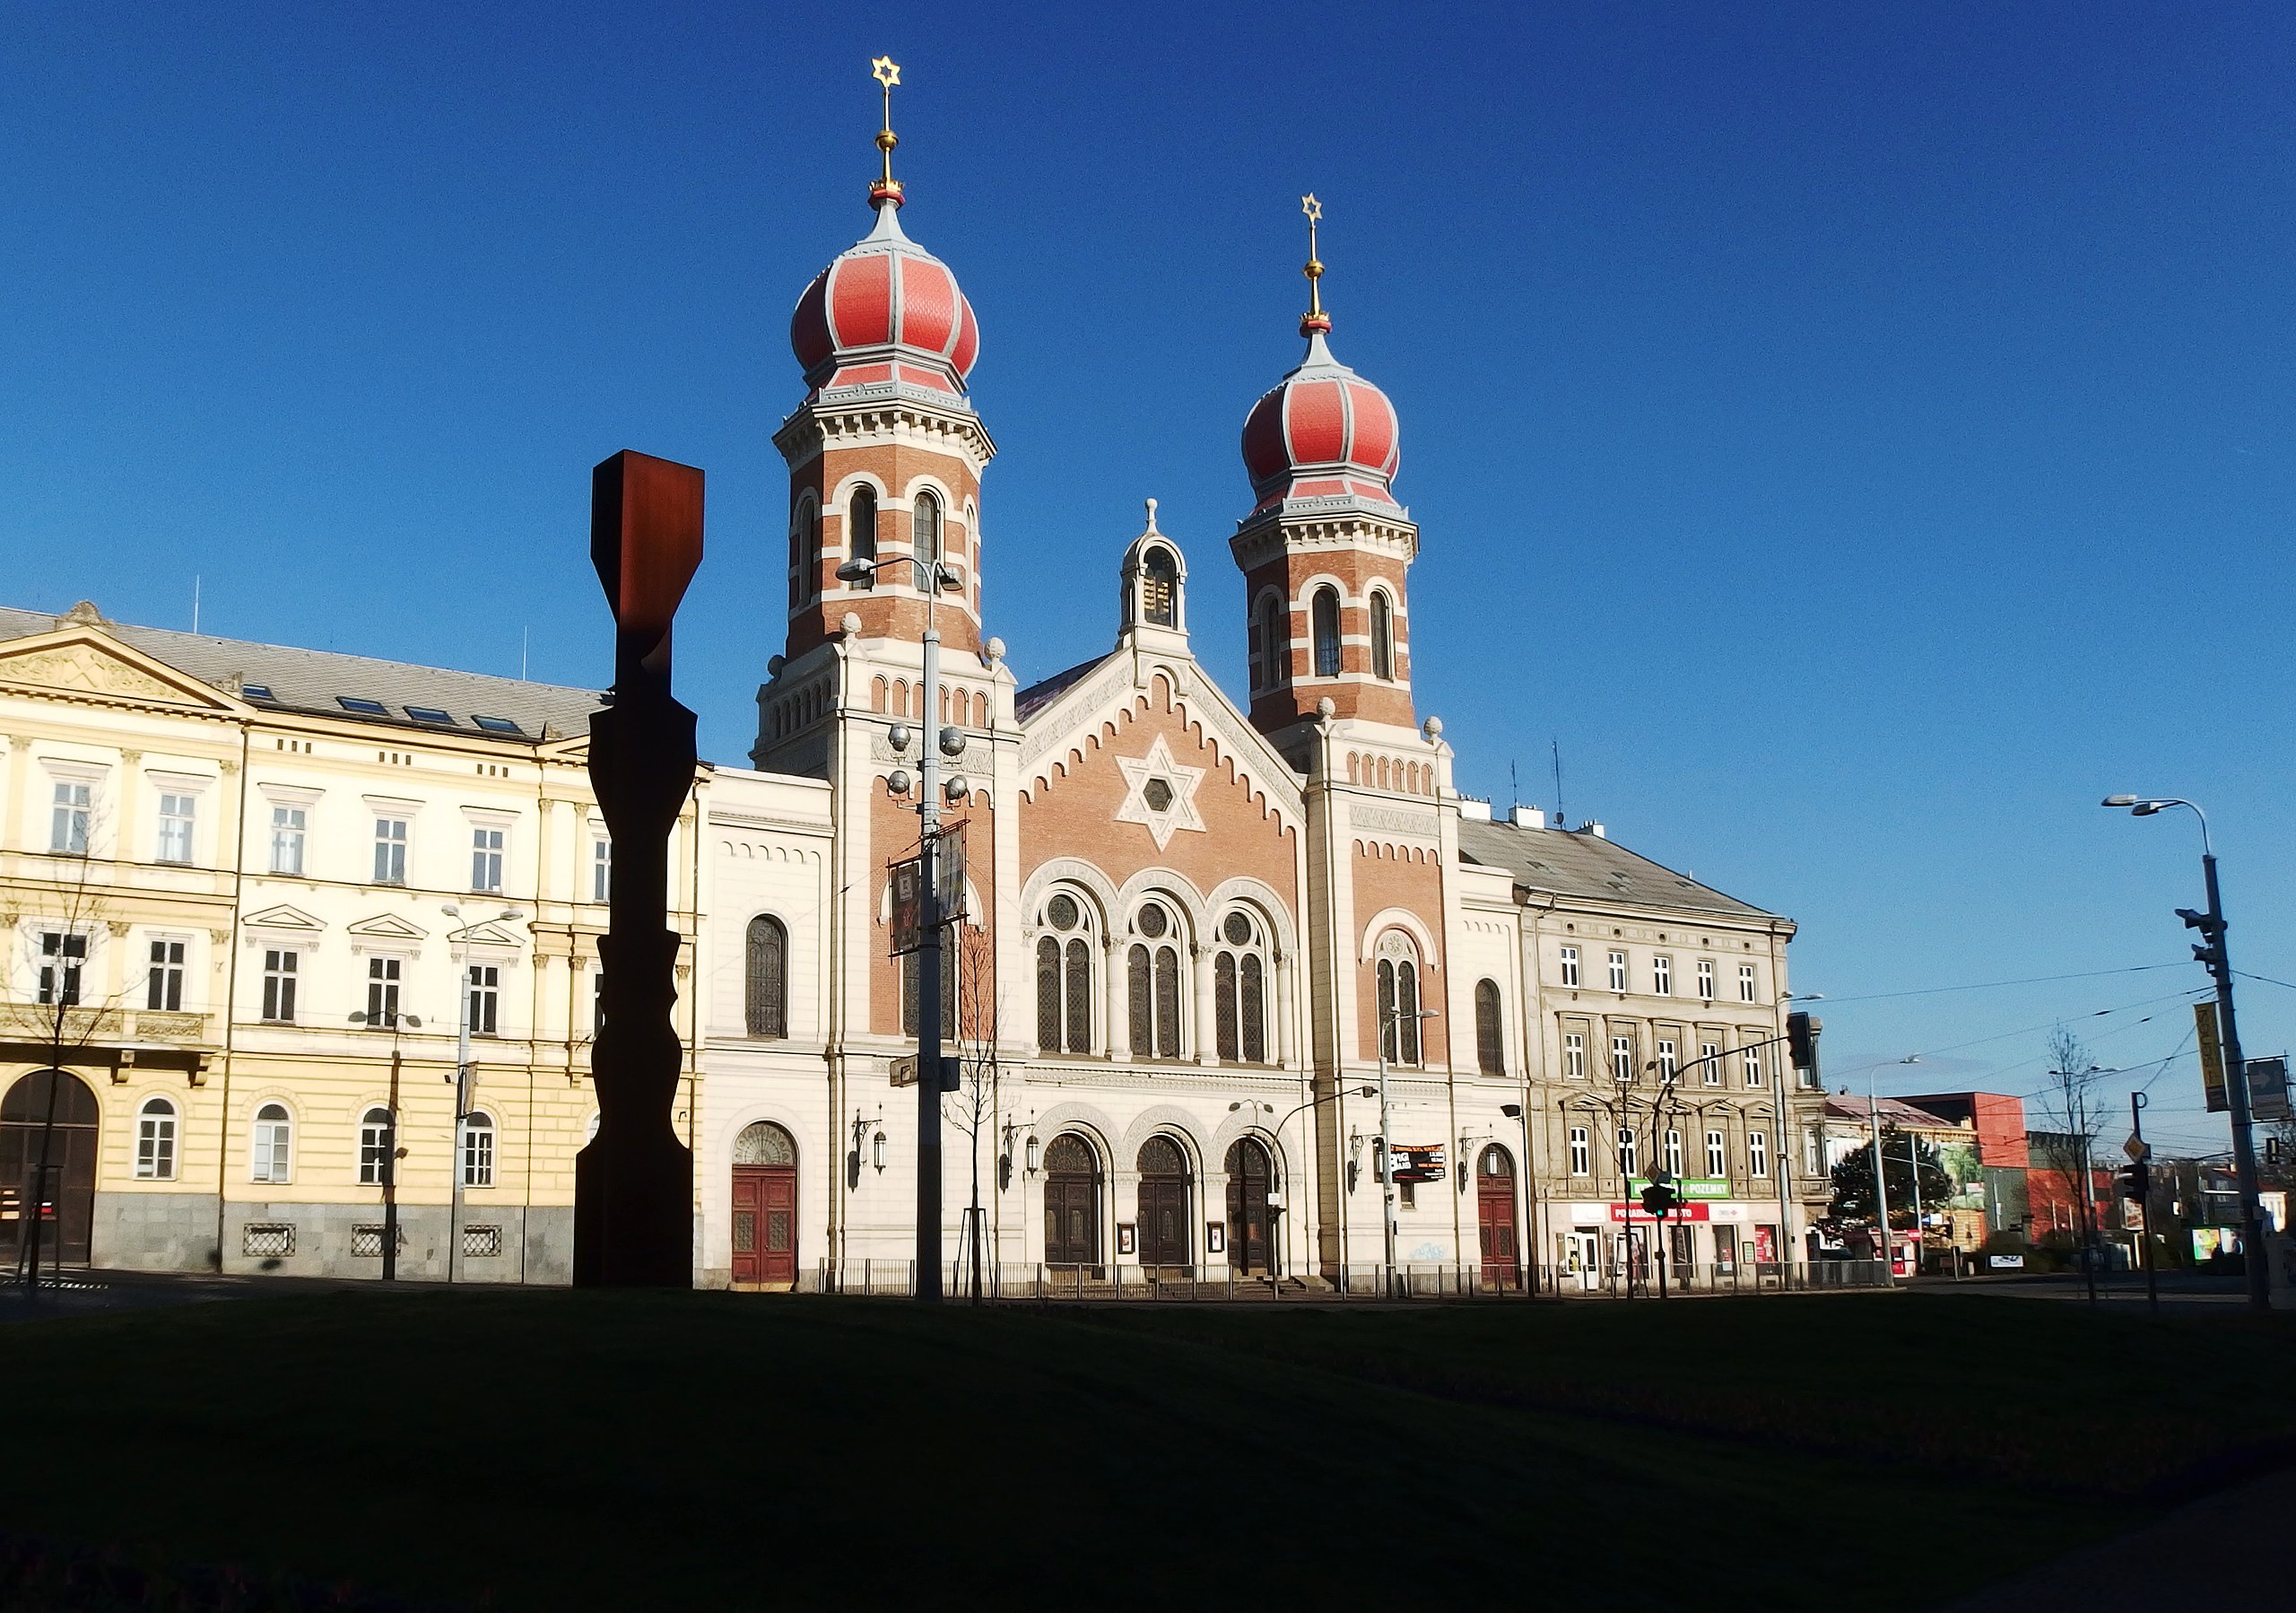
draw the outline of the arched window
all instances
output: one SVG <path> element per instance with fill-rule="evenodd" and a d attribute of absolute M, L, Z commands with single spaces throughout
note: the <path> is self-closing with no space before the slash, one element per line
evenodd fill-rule
<path fill-rule="evenodd" d="M 912 503 L 910 549 L 912 559 L 912 585 L 921 591 L 929 591 L 938 572 L 934 570 L 943 559 L 943 506 L 938 495 L 927 488 L 916 493 Z"/>
<path fill-rule="evenodd" d="M 1089 909 L 1069 891 L 1057 891 L 1048 897 L 1039 915 L 1040 934 L 1037 945 L 1038 1032 L 1040 1051 L 1083 1053 L 1091 1051 L 1091 981 Z"/>
<path fill-rule="evenodd" d="M 865 484 L 855 488 L 849 497 L 847 521 L 847 550 L 849 560 L 872 561 L 877 559 L 877 498 L 874 488 Z M 851 586 L 857 589 L 868 590 L 874 587 L 874 573 L 871 572 L 854 581 Z"/>
<path fill-rule="evenodd" d="M 1381 1045 L 1386 1058 L 1392 1063 L 1414 1066 L 1422 1062 L 1422 1052 L 1418 970 L 1415 952 L 1399 932 L 1390 932 L 1381 942 L 1377 968 L 1377 1000 L 1381 1026 Z"/>
<path fill-rule="evenodd" d="M 799 504 L 792 524 L 791 540 L 790 604 L 793 609 L 811 598 L 816 587 L 821 556 L 819 510 L 809 493 Z"/>
<path fill-rule="evenodd" d="M 261 1105 L 256 1112 L 250 1152 L 250 1181 L 261 1183 L 285 1183 L 291 1180 L 292 1124 L 289 1110 L 283 1104 L 273 1103 Z"/>
<path fill-rule="evenodd" d="M 390 1111 L 381 1106 L 373 1106 L 363 1112 L 360 1125 L 359 1181 L 363 1185 L 376 1185 L 384 1181 L 387 1160 L 392 1145 L 392 1127 Z"/>
<path fill-rule="evenodd" d="M 491 1115 L 482 1111 L 474 1111 L 466 1115 L 464 1121 L 461 1170 L 463 1185 L 466 1187 L 491 1187 L 494 1181 L 496 1127 Z"/>
<path fill-rule="evenodd" d="M 1046 1263 L 1057 1266 L 1092 1266 L 1100 1262 L 1099 1233 L 1100 1173 L 1097 1153 L 1083 1138 L 1064 1131 L 1044 1151 Z"/>
<path fill-rule="evenodd" d="M 1178 597 L 1178 570 L 1172 552 L 1161 546 L 1151 546 L 1144 559 L 1142 594 L 1144 620 L 1150 624 L 1169 627 L 1176 625 Z"/>
<path fill-rule="evenodd" d="M 1503 1027 L 1500 989 L 1495 981 L 1485 978 L 1477 983 L 1474 993 L 1476 1041 L 1479 1069 L 1484 1075 L 1498 1076 L 1505 1074 Z"/>
<path fill-rule="evenodd" d="M 1371 595 L 1370 612 L 1372 667 L 1374 676 L 1382 680 L 1391 681 L 1395 678 L 1392 607 L 1386 592 L 1375 589 Z"/>
<path fill-rule="evenodd" d="M 1336 677 L 1341 672 L 1340 598 L 1336 589 L 1326 586 L 1318 589 L 1312 599 L 1311 609 L 1315 675 L 1319 677 Z"/>
<path fill-rule="evenodd" d="M 1263 928 L 1256 916 L 1239 908 L 1225 916 L 1219 929 L 1220 949 L 1213 959 L 1217 1053 L 1223 1061 L 1266 1063 L 1266 966 Z"/>
<path fill-rule="evenodd" d="M 1288 615 L 1280 597 L 1272 592 L 1261 596 L 1250 626 L 1249 643 L 1251 686 L 1256 692 L 1276 688 L 1287 680 L 1289 670 Z"/>
<path fill-rule="evenodd" d="M 138 1179 L 170 1181 L 176 1176 L 178 1118 L 175 1107 L 169 1100 L 155 1097 L 145 1102 L 139 1112 L 136 1141 L 135 1173 Z"/>
<path fill-rule="evenodd" d="M 1135 915 L 1134 929 L 1141 938 L 1128 949 L 1127 989 L 1133 1054 L 1169 1059 L 1179 1057 L 1181 999 L 1179 955 L 1175 941 L 1177 929 L 1169 911 L 1160 904 L 1149 903 Z"/>
<path fill-rule="evenodd" d="M 750 1123 L 738 1134 L 735 1143 L 732 1163 L 736 1165 L 793 1168 L 797 1163 L 796 1145 L 788 1130 L 772 1122 L 761 1120 Z"/>
<path fill-rule="evenodd" d="M 787 1036 L 787 937 L 785 927 L 770 915 L 754 916 L 747 927 L 745 955 L 745 1022 L 747 1033 L 751 1037 L 778 1039 Z"/>

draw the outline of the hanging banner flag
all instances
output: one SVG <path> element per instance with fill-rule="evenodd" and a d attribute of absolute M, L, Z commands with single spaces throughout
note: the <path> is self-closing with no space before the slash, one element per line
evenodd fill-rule
<path fill-rule="evenodd" d="M 2196 1028 L 2207 1112 L 2227 1112 L 2230 1108 L 2222 1046 L 2220 1042 L 2216 1005 L 2213 1001 L 2199 1001 L 2194 1005 Z"/>

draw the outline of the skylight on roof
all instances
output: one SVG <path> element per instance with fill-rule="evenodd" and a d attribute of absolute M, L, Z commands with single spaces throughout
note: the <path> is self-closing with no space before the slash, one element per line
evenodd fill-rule
<path fill-rule="evenodd" d="M 405 710 L 409 717 L 416 720 L 429 723 L 451 725 L 455 720 L 451 714 L 443 710 L 426 707 L 407 706 Z"/>
<path fill-rule="evenodd" d="M 378 716 L 387 715 L 387 710 L 382 702 L 369 698 L 337 695 L 337 700 L 340 706 L 346 711 L 359 714 Z"/>
<path fill-rule="evenodd" d="M 241 693 L 246 697 L 257 700 L 271 701 L 276 698 L 268 685 L 258 684 L 243 684 Z"/>
<path fill-rule="evenodd" d="M 516 722 L 507 718 L 474 714 L 471 719 L 480 728 L 491 732 L 517 735 L 524 732 Z"/>

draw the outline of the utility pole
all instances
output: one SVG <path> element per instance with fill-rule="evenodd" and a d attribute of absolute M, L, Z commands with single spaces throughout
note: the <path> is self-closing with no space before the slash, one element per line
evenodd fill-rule
<path fill-rule="evenodd" d="M 2140 1090 L 2131 1093 L 2133 1134 L 2129 1150 L 2133 1155 L 2133 1179 L 2141 1194 L 2138 1200 L 2141 1220 L 2135 1241 L 2145 1273 L 2149 1312 L 2158 1316 L 2157 1264 L 2152 1241 L 2152 1202 L 2150 1190 L 2149 1147 L 2142 1137 L 2142 1112 L 2148 1104 L 2147 1095 Z"/>
<path fill-rule="evenodd" d="M 382 1238 L 382 1280 L 394 1281 L 396 1276 L 398 1234 L 398 1211 L 396 1189 L 400 1103 L 401 1052 L 397 1033 L 397 1020 L 395 1012 L 391 1019 L 393 1036 L 387 1112 L 387 1120 L 380 1176 L 384 1214 Z"/>
<path fill-rule="evenodd" d="M 1877 1091 L 1869 1075 L 1869 1112 L 1873 1166 L 1877 1200 L 1877 1221 L 1885 1286 L 1894 1287 L 1894 1263 L 1892 1252 L 1882 1136 L 1879 1129 Z"/>

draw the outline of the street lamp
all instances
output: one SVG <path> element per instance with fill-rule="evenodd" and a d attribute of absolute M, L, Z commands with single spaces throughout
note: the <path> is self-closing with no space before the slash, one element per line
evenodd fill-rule
<path fill-rule="evenodd" d="M 965 740 L 961 730 L 952 724 L 937 729 L 937 744 L 929 739 L 920 746 L 918 811 L 920 815 L 918 1051 L 918 1131 L 917 1169 L 916 1299 L 937 1304 L 944 1295 L 941 1260 L 942 1167 L 940 1122 L 943 1021 L 942 980 L 943 922 L 938 880 L 942 755 L 960 754 Z M 927 599 L 928 624 L 922 637 L 922 716 L 929 735 L 938 719 L 940 636 L 936 626 L 939 593 L 963 588 L 961 570 L 937 558 L 903 557 L 877 560 L 853 558 L 836 569 L 837 580 L 850 584 L 873 579 L 885 565 L 905 565 Z"/>
<path fill-rule="evenodd" d="M 1885 1285 L 1894 1288 L 1894 1265 L 1889 1224 L 1883 1150 L 1878 1120 L 1877 1066 L 1869 1068 L 1869 1115 L 1880 1250 Z M 1919 1054 L 1913 1054 L 1895 1061 L 1908 1066 L 1922 1061 Z M 1916 1236 L 1918 1248 L 1918 1173 L 1917 1170 L 1917 1198 Z"/>
<path fill-rule="evenodd" d="M 450 1166 L 450 1220 L 448 1251 L 447 1282 L 455 1283 L 462 1237 L 465 1181 L 465 1128 L 474 1094 L 470 1054 L 470 1016 L 474 982 L 468 959 L 468 937 L 489 923 L 517 920 L 524 916 L 518 909 L 507 906 L 491 919 L 475 920 L 449 931 L 447 938 L 455 950 L 459 1002 L 456 1072 L 449 1077 L 455 1088 Z M 448 902 L 441 906 L 442 914 L 457 919 L 463 917 L 459 903 Z"/>
<path fill-rule="evenodd" d="M 382 1242 L 382 1280 L 396 1280 L 398 1219 L 396 1194 L 396 1165 L 400 1152 L 397 1140 L 401 1059 L 398 1034 L 401 1026 L 421 1029 L 421 1018 L 392 1008 L 371 1016 L 362 1011 L 353 1011 L 348 1017 L 352 1023 L 363 1024 L 379 1023 L 393 1032 L 386 1132 L 380 1173 L 384 1214 Z"/>
<path fill-rule="evenodd" d="M 2232 1138 L 2232 1148 L 2243 1218 L 2244 1266 L 2250 1310 L 2266 1311 L 2270 1305 L 2257 1166 L 2252 1133 L 2252 1114 L 2246 1070 L 2234 1014 L 2233 986 L 2216 862 L 2205 811 L 2196 804 L 2179 798 L 2154 798 L 2119 794 L 2103 798 L 2102 806 L 2128 809 L 2134 816 L 2150 816 L 2174 806 L 2192 811 L 2200 824 L 2207 909 L 2205 914 L 2187 909 L 2176 910 L 2187 927 L 2200 930 L 2205 940 L 2193 948 L 2195 956 L 2206 966 L 2214 981 Z"/>
<path fill-rule="evenodd" d="M 1380 1119 L 1378 1174 L 1382 1188 L 1384 1286 L 1388 1298 L 1396 1297 L 1396 1203 L 1392 1170 L 1393 1147 L 1388 1087 L 1387 1040 L 1390 1029 L 1407 1018 L 1421 1022 L 1440 1016 L 1436 1010 L 1422 1008 L 1413 1010 L 1392 1007 L 1380 1010 L 1379 1020 L 1378 1092 Z"/>
<path fill-rule="evenodd" d="M 1342 1090 L 1336 1089 L 1326 1097 L 1311 1099 L 1287 1111 L 1268 1123 L 1268 1131 L 1280 1147 L 1283 1129 L 1293 1117 L 1349 1094 Z M 1274 1106 L 1257 1100 L 1240 1100 L 1228 1104 L 1230 1112 L 1249 1111 L 1275 1114 Z M 1270 1249 L 1270 1277 L 1274 1276 L 1276 1242 L 1274 1226 L 1274 1216 L 1271 1214 Z M 1378 1087 L 1366 1085 L 1353 1089 L 1353 1095 L 1367 1099 L 1378 1096 Z"/>

